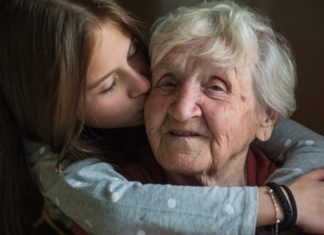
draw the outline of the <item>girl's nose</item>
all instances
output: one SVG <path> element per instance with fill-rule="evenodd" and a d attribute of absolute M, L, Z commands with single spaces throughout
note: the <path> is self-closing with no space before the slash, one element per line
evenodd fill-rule
<path fill-rule="evenodd" d="M 137 72 L 133 72 L 130 79 L 132 79 L 132 83 L 131 83 L 129 91 L 129 95 L 131 98 L 135 98 L 142 95 L 147 93 L 149 91 L 150 87 L 150 83 L 149 79 L 145 76 Z"/>

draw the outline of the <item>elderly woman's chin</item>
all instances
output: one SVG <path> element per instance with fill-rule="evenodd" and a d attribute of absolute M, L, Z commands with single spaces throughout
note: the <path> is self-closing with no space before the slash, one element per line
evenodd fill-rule
<path fill-rule="evenodd" d="M 153 146 L 153 150 L 155 154 L 156 159 L 165 171 L 170 172 L 187 175 L 193 175 L 198 174 L 204 171 L 209 168 L 212 162 L 212 155 L 210 151 L 209 145 L 209 141 L 202 137 L 189 137 L 185 138 L 175 137 L 167 136 L 169 137 L 162 137 L 159 146 Z"/>

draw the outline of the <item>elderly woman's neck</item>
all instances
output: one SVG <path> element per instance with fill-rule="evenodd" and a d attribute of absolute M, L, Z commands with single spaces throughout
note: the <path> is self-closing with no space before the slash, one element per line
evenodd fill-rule
<path fill-rule="evenodd" d="M 208 170 L 198 174 L 191 175 L 187 175 L 181 174 L 174 172 L 166 172 L 169 182 L 174 184 L 183 185 L 193 185 L 216 186 L 242 186 L 246 185 L 246 169 L 245 164 L 246 160 L 247 152 L 243 151 L 243 152 L 234 156 L 228 161 L 225 163 L 216 165 L 211 167 Z"/>

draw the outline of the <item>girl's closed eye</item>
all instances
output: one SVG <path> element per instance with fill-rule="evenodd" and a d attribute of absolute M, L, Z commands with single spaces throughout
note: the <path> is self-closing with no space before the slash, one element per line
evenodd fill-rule
<path fill-rule="evenodd" d="M 111 79 L 111 80 L 106 82 L 100 92 L 101 94 L 105 94 L 110 93 L 114 90 L 117 84 L 117 79 Z"/>

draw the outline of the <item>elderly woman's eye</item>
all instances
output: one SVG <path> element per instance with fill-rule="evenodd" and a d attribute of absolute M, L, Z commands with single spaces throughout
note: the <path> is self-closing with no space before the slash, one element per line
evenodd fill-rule
<path fill-rule="evenodd" d="M 225 92 L 227 91 L 227 87 L 224 81 L 218 78 L 214 79 L 208 84 L 207 85 L 207 89 L 211 91 L 212 92 Z"/>
<path fill-rule="evenodd" d="M 159 87 L 164 88 L 172 88 L 176 87 L 176 84 L 175 83 L 170 81 L 168 81 L 161 83 L 159 86 Z"/>
<path fill-rule="evenodd" d="M 153 80 L 159 80 L 156 83 L 155 87 L 162 88 L 172 88 L 176 87 L 177 84 L 175 79 L 174 79 L 172 75 L 168 74 L 166 74 L 158 77 L 161 77 L 158 79 L 154 79 L 153 77 Z M 153 76 L 154 78 L 154 75 Z"/>
<path fill-rule="evenodd" d="M 214 86 L 211 86 L 208 88 L 214 91 L 225 91 L 224 87 L 217 85 L 212 85 Z"/>
<path fill-rule="evenodd" d="M 170 94 L 176 90 L 178 85 L 176 79 L 174 79 L 171 75 L 167 74 L 165 75 L 163 75 L 159 81 L 154 85 L 154 88 L 159 92 L 164 95 Z"/>

